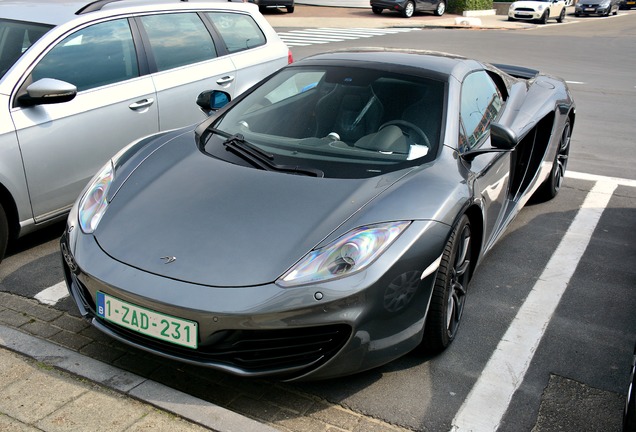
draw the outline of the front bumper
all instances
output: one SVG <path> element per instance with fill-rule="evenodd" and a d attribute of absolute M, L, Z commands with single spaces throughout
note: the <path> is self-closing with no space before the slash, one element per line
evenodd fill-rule
<path fill-rule="evenodd" d="M 390 248 L 394 253 L 386 253 L 364 271 L 344 278 L 321 284 L 290 288 L 282 288 L 275 284 L 236 288 L 222 288 L 190 284 L 147 273 L 115 260 L 104 253 L 92 235 L 84 235 L 78 227 L 69 226 L 61 241 L 65 275 L 69 291 L 81 314 L 100 330 L 125 343 L 162 356 L 188 363 L 209 367 L 242 376 L 272 376 L 281 379 L 319 379 L 343 375 L 379 366 L 407 353 L 420 343 L 436 272 L 421 279 L 422 272 L 440 256 L 449 233 L 447 225 L 431 222 L 415 222 Z M 196 349 L 171 344 L 122 327 L 98 316 L 96 309 L 96 295 L 98 291 L 150 310 L 197 322 L 199 343 Z"/>
<path fill-rule="evenodd" d="M 575 8 L 575 14 L 584 15 L 606 15 L 610 9 L 612 5 L 603 6 L 593 5 L 577 4 Z"/>
<path fill-rule="evenodd" d="M 526 9 L 520 10 L 509 10 L 508 17 L 517 20 L 539 20 L 543 15 L 544 11 L 537 11 Z"/>

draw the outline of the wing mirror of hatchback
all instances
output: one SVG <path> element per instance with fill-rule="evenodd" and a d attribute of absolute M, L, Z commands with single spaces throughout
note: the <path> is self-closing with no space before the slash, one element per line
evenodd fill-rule
<path fill-rule="evenodd" d="M 209 115 L 214 111 L 218 110 L 224 107 L 231 99 L 229 94 L 225 92 L 218 90 L 209 90 L 203 92 L 199 94 L 196 101 L 197 105 L 208 115 Z"/>
<path fill-rule="evenodd" d="M 77 87 L 67 82 L 51 78 L 43 78 L 29 85 L 26 89 L 26 93 L 19 96 L 17 100 L 19 105 L 23 107 L 46 104 L 56 104 L 71 101 L 77 94 Z"/>
<path fill-rule="evenodd" d="M 472 161 L 476 156 L 487 153 L 496 153 L 509 152 L 515 149 L 519 141 L 517 135 L 509 127 L 496 123 L 490 123 L 490 138 L 492 147 L 488 148 L 481 148 L 460 154 L 462 158 L 468 161 Z"/>

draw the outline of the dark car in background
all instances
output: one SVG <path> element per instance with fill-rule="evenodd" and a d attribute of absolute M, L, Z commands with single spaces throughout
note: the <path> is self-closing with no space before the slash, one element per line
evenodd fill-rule
<path fill-rule="evenodd" d="M 251 3 L 256 4 L 261 12 L 265 12 L 269 8 L 285 8 L 288 13 L 293 13 L 295 8 L 294 0 L 247 0 Z"/>
<path fill-rule="evenodd" d="M 636 7 L 636 0 L 621 0 L 619 3 L 619 9 L 630 9 L 634 7 Z"/>
<path fill-rule="evenodd" d="M 446 0 L 371 0 L 370 3 L 372 10 L 374 14 L 381 14 L 384 9 L 398 12 L 407 18 L 412 17 L 415 12 L 432 12 L 437 16 L 442 16 L 446 9 Z"/>
<path fill-rule="evenodd" d="M 616 15 L 619 9 L 619 0 L 581 0 L 575 4 L 575 17 L 590 15 L 607 16 L 611 14 Z"/>

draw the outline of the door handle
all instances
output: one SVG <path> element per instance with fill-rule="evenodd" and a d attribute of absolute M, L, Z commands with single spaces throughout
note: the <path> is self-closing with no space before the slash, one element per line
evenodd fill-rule
<path fill-rule="evenodd" d="M 232 83 L 230 82 L 234 81 L 234 76 L 226 76 L 221 78 L 220 78 L 215 82 L 219 85 L 222 85 Z"/>
<path fill-rule="evenodd" d="M 154 99 L 152 98 L 147 98 L 149 99 L 144 99 L 133 103 L 128 106 L 132 110 L 139 110 L 148 107 L 154 103 Z"/>

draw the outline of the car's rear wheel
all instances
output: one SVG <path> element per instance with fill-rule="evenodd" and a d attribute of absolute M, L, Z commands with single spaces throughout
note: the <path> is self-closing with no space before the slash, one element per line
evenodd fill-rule
<path fill-rule="evenodd" d="M 415 5 L 413 1 L 408 1 L 405 6 L 403 11 L 402 14 L 404 17 L 409 18 L 413 16 L 415 9 Z"/>
<path fill-rule="evenodd" d="M 445 13 L 446 5 L 445 1 L 440 1 L 437 6 L 437 7 L 434 12 L 435 15 L 437 16 L 441 16 Z"/>
<path fill-rule="evenodd" d="M 9 235 L 8 226 L 8 221 L 2 204 L 0 204 L 0 261 L 1 263 L 5 253 L 8 242 Z"/>
<path fill-rule="evenodd" d="M 295 7 L 293 6 L 286 6 L 286 9 L 287 13 L 293 13 L 295 9 Z"/>
<path fill-rule="evenodd" d="M 377 15 L 380 15 L 381 14 L 383 9 L 378 7 L 374 7 L 376 6 L 372 7 L 372 12 Z"/>
<path fill-rule="evenodd" d="M 561 23 L 565 20 L 566 12 L 565 6 L 561 11 L 561 12 L 557 20 L 558 23 Z"/>
<path fill-rule="evenodd" d="M 445 247 L 437 274 L 425 327 L 422 347 L 428 352 L 439 352 L 445 349 L 454 339 L 458 330 L 463 312 L 468 285 L 471 275 L 471 260 L 472 256 L 471 249 L 471 226 L 467 216 L 463 215 L 455 227 Z"/>
<path fill-rule="evenodd" d="M 550 176 L 540 187 L 537 191 L 537 198 L 542 201 L 547 201 L 555 197 L 558 193 L 564 178 L 569 156 L 571 136 L 571 128 L 570 121 L 566 120 L 561 136 L 558 149 L 555 158 Z"/>

